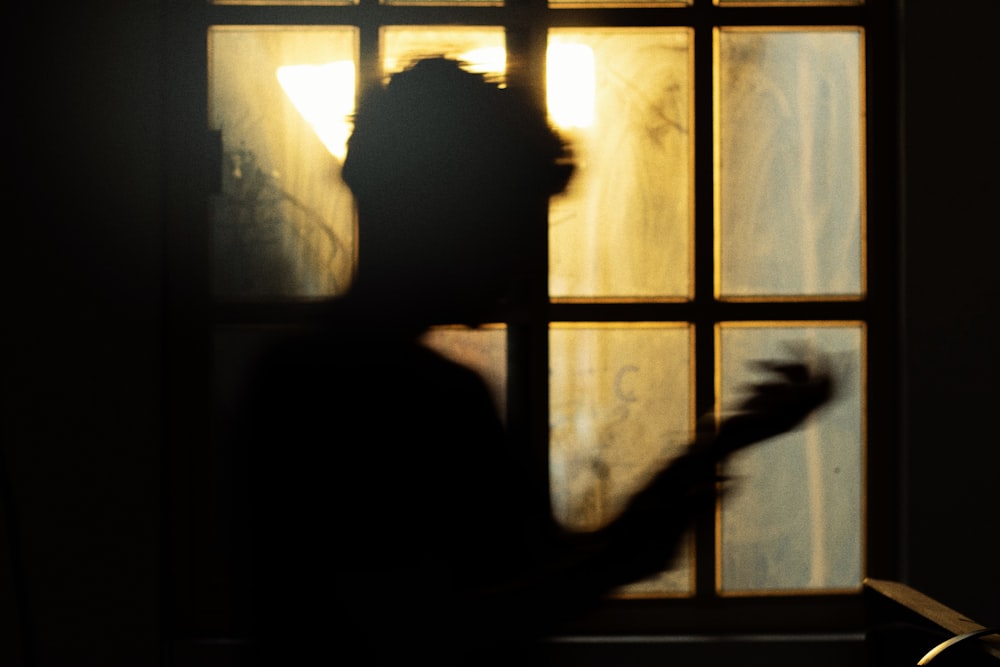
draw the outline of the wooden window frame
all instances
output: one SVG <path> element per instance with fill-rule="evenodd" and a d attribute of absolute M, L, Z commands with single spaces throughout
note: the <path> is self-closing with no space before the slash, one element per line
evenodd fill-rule
<path fill-rule="evenodd" d="M 866 460 L 865 575 L 885 579 L 897 577 L 898 416 L 897 207 L 898 143 L 896 53 L 897 0 L 869 0 L 865 5 L 717 6 L 710 0 L 695 0 L 691 6 L 548 7 L 544 0 L 511 0 L 505 5 L 388 5 L 368 0 L 352 5 L 263 5 L 211 4 L 205 0 L 169 0 L 166 10 L 165 101 L 167 232 L 166 404 L 169 428 L 165 453 L 164 614 L 170 637 L 230 636 L 232 616 L 223 589 L 211 583 L 226 564 L 212 548 L 211 529 L 199 519 L 199 507 L 213 498 L 203 464 L 209 444 L 212 333 L 220 327 L 295 326 L 317 306 L 310 301 L 216 301 L 211 294 L 207 199 L 217 187 L 221 162 L 218 137 L 207 131 L 207 32 L 215 25 L 353 25 L 359 28 L 360 84 L 379 80 L 379 26 L 460 25 L 502 26 L 507 30 L 508 82 L 543 96 L 544 57 L 548 27 L 687 27 L 692 30 L 694 54 L 694 292 L 687 301 L 549 299 L 547 252 L 539 252 L 524 290 L 499 317 L 508 328 L 508 417 L 511 430 L 532 448 L 539 474 L 548 480 L 548 338 L 550 322 L 687 322 L 694 326 L 696 409 L 701 414 L 715 405 L 716 324 L 724 321 L 862 321 L 866 326 Z M 856 300 L 722 301 L 715 295 L 714 114 L 714 31 L 718 26 L 858 26 L 865 32 L 865 121 L 866 292 Z M 856 631 L 863 627 L 862 593 L 720 597 L 715 590 L 715 526 L 700 526 L 697 531 L 696 595 L 682 599 L 612 599 L 577 630 L 601 634 Z M 540 209 L 536 247 L 547 250 L 546 211 Z"/>

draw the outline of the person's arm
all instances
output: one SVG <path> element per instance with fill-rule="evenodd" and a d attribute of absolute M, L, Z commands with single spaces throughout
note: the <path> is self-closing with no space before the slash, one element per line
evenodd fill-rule
<path fill-rule="evenodd" d="M 796 362 L 763 362 L 759 366 L 770 374 L 767 380 L 752 387 L 752 394 L 739 405 L 736 412 L 722 420 L 717 430 L 701 432 L 685 453 L 671 462 L 641 491 L 634 496 L 620 515 L 593 537 L 605 545 L 607 562 L 601 566 L 612 586 L 628 583 L 663 570 L 673 561 L 685 532 L 700 513 L 713 511 L 723 480 L 718 477 L 719 464 L 733 453 L 794 429 L 816 410 L 829 400 L 833 392 L 833 381 L 827 373 Z"/>
<path fill-rule="evenodd" d="M 766 363 L 761 366 L 771 373 L 771 379 L 754 387 L 752 395 L 741 404 L 735 414 L 724 419 L 718 429 L 702 431 L 684 454 L 672 461 L 630 500 L 623 512 L 607 526 L 594 532 L 560 535 L 546 562 L 524 579 L 508 583 L 507 591 L 493 590 L 502 597 L 507 594 L 524 622 L 545 624 L 550 619 L 566 619 L 616 588 L 667 569 L 673 562 L 688 530 L 698 515 L 711 515 L 721 490 L 718 465 L 732 453 L 792 429 L 831 398 L 833 384 L 830 376 L 799 363 Z"/>

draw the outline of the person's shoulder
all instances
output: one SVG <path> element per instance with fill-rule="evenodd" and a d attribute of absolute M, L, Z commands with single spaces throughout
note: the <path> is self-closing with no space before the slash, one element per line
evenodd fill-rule
<path fill-rule="evenodd" d="M 368 363 L 381 356 L 398 354 L 398 350 L 406 345 L 405 341 L 389 333 L 361 327 L 350 328 L 327 327 L 296 330 L 275 336 L 260 354 L 259 359 L 262 366 L 313 366 L 331 363 L 348 366 L 361 363 Z"/>

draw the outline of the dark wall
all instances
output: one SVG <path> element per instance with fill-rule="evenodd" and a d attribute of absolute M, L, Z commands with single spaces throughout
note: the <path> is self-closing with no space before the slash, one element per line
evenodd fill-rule
<path fill-rule="evenodd" d="M 0 437 L 12 495 L 0 501 L 0 664 L 17 665 L 25 658 L 19 636 L 30 636 L 38 665 L 156 665 L 160 647 L 160 457 L 162 432 L 161 169 L 160 69 L 160 0 L 32 5 L 4 44 L 13 85 L 7 97 L 4 189 L 8 203 L 5 225 L 4 393 Z M 906 3 L 906 160 L 904 304 L 904 454 L 900 464 L 907 478 L 904 519 L 905 573 L 911 584 L 980 621 L 1000 625 L 1000 558 L 987 525 L 1000 503 L 1000 441 L 991 422 L 997 403 L 994 319 L 997 303 L 993 185 L 997 177 L 997 132 L 991 103 L 998 5 L 991 0 L 944 3 L 912 0 Z"/>
<path fill-rule="evenodd" d="M 995 75 L 998 63 L 996 31 L 1000 23 L 1000 4 L 992 0 L 967 0 L 945 3 L 926 0 L 905 1 L 905 256 L 905 461 L 908 488 L 904 516 L 908 533 L 905 546 L 906 572 L 909 584 L 986 625 L 1000 625 L 1000 547 L 990 534 L 996 532 L 995 516 L 1000 504 L 1000 425 L 996 424 L 998 400 L 997 316 L 999 307 L 997 182 L 1000 177 Z"/>
<path fill-rule="evenodd" d="M 14 82 L 4 92 L 4 213 L 3 408 L 0 439 L 13 496 L 0 509 L 0 665 L 18 665 L 25 658 L 17 630 L 27 629 L 38 665 L 155 665 L 158 655 L 160 383 L 161 370 L 160 309 L 159 5 L 158 0 L 132 0 L 128 2 L 26 3 L 5 23 L 5 80 Z M 13 552 L 21 556 L 23 595 L 17 596 L 9 558 Z M 16 551 L 9 549 L 11 536 L 17 538 Z M 19 598 L 27 605 L 16 615 Z"/>

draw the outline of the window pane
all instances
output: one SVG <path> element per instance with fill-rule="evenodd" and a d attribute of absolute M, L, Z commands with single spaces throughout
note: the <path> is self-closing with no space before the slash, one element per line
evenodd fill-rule
<path fill-rule="evenodd" d="M 762 378 L 746 365 L 761 359 L 787 358 L 790 350 L 799 350 L 808 358 L 823 354 L 830 360 L 836 383 L 836 397 L 801 428 L 733 456 L 724 472 L 736 481 L 730 493 L 723 498 L 721 520 L 721 585 L 723 592 L 856 589 L 862 580 L 862 545 L 864 333 L 861 325 L 855 323 L 831 326 L 722 325 L 720 332 L 721 403 L 724 410 L 738 401 L 740 389 Z"/>
<path fill-rule="evenodd" d="M 474 329 L 459 327 L 443 327 L 435 328 L 426 333 L 422 339 L 423 343 L 448 358 L 474 370 L 483 377 L 493 397 L 500 415 L 504 417 L 506 413 L 507 361 L 506 332 L 504 328 L 499 326 Z"/>
<path fill-rule="evenodd" d="M 386 4 L 405 5 L 444 6 L 503 6 L 503 0 L 381 0 Z"/>
<path fill-rule="evenodd" d="M 715 0 L 716 4 L 724 6 L 765 5 L 763 6 L 833 6 L 856 5 L 863 5 L 865 0 Z"/>
<path fill-rule="evenodd" d="M 692 418 L 692 379 L 691 336 L 689 327 L 682 325 L 555 325 L 550 332 L 551 355 L 550 396 L 550 469 L 554 511 L 558 522 L 572 530 L 591 530 L 602 526 L 620 512 L 628 498 L 690 441 Z M 630 587 L 631 591 L 684 592 L 690 588 L 690 568 L 684 565 L 649 582 Z"/>
<path fill-rule="evenodd" d="M 553 121 L 572 142 L 579 166 L 567 194 L 553 199 L 550 212 L 550 294 L 557 297 L 686 297 L 690 295 L 691 256 L 691 38 L 688 29 L 553 29 L 549 35 L 548 68 L 549 111 Z"/>
<path fill-rule="evenodd" d="M 355 97 L 356 41 L 354 28 L 329 28 L 321 29 L 213 28 L 210 33 L 209 82 L 210 127 L 222 131 L 223 149 L 222 193 L 212 199 L 212 218 L 214 291 L 218 297 L 315 296 L 342 293 L 348 286 L 353 267 L 354 225 L 353 201 L 339 175 Z"/>
<path fill-rule="evenodd" d="M 864 0 L 715 0 L 715 4 L 720 5 L 728 5 L 732 7 L 739 7 L 745 5 L 768 5 L 772 7 L 793 7 L 797 5 L 801 6 L 805 5 L 817 7 L 836 5 L 861 5 L 865 4 Z"/>
<path fill-rule="evenodd" d="M 274 6 L 287 5 L 346 5 L 357 4 L 357 0 L 210 0 L 211 4 L 224 5 L 242 5 L 263 6 L 270 5 Z"/>
<path fill-rule="evenodd" d="M 623 6 L 658 6 L 662 7 L 673 6 L 681 7 L 693 4 L 691 0 L 549 0 L 550 6 L 557 7 L 567 7 L 580 6 L 593 7 L 604 6 L 608 7 Z"/>
<path fill-rule="evenodd" d="M 502 27 L 468 27 L 434 26 L 430 27 L 388 27 L 383 29 L 383 68 L 387 75 L 404 69 L 417 59 L 438 56 L 454 58 L 466 62 L 470 71 L 502 76 L 506 68 L 505 35 Z"/>
<path fill-rule="evenodd" d="M 864 289 L 863 264 L 861 53 L 860 31 L 766 32 L 723 30 L 719 35 L 720 69 L 720 125 L 719 168 L 721 295 L 740 297 L 768 295 L 860 295 Z"/>

